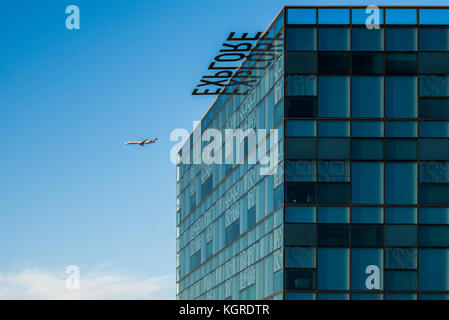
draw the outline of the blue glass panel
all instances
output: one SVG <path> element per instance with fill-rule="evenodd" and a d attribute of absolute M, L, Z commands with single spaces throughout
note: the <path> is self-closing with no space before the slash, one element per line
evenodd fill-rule
<path fill-rule="evenodd" d="M 399 76 L 392 76 L 386 78 L 386 86 L 387 90 L 386 97 L 386 116 L 389 118 L 417 118 L 417 77 Z"/>
<path fill-rule="evenodd" d="M 353 293 L 355 294 L 351 294 L 351 300 L 383 300 L 383 296 L 382 294 L 366 293 Z"/>
<path fill-rule="evenodd" d="M 318 300 L 349 300 L 349 294 L 343 293 L 319 293 L 318 296 Z"/>
<path fill-rule="evenodd" d="M 349 161 L 343 161 L 334 160 L 330 161 L 318 161 L 318 181 L 323 182 L 350 182 L 350 165 Z"/>
<path fill-rule="evenodd" d="M 386 162 L 386 204 L 417 204 L 417 163 L 393 162 Z"/>
<path fill-rule="evenodd" d="M 420 20 L 420 24 L 423 25 L 423 24 L 428 25 L 449 25 L 449 9 L 419 9 Z"/>
<path fill-rule="evenodd" d="M 316 121 L 308 120 L 289 120 L 287 121 L 286 122 L 286 136 L 307 137 L 316 136 Z"/>
<path fill-rule="evenodd" d="M 383 180 L 383 163 L 379 162 L 352 162 L 352 197 L 353 203 L 360 204 L 383 204 Z"/>
<path fill-rule="evenodd" d="M 449 247 L 449 225 L 438 225 L 434 226 L 428 225 L 421 225 L 419 231 L 419 241 L 421 247 Z"/>
<path fill-rule="evenodd" d="M 352 121 L 352 136 L 355 137 L 383 137 L 384 132 L 383 123 L 382 121 Z"/>
<path fill-rule="evenodd" d="M 292 8 L 287 10 L 287 24 L 316 24 L 316 9 L 306 9 Z"/>
<path fill-rule="evenodd" d="M 379 268 L 380 284 L 380 289 L 382 289 L 383 277 L 382 273 L 383 271 L 383 249 L 367 248 L 353 248 L 351 251 L 351 290 L 376 290 L 374 289 L 370 289 L 366 287 L 366 279 L 370 275 L 366 273 L 366 268 L 371 265 L 375 265 Z"/>
<path fill-rule="evenodd" d="M 318 136 L 325 137 L 348 137 L 350 134 L 350 125 L 349 121 L 329 120 L 321 120 L 319 121 L 318 122 Z"/>
<path fill-rule="evenodd" d="M 419 222 L 422 224 L 449 224 L 449 208 L 445 207 L 432 208 L 426 207 L 421 207 L 419 213 Z"/>
<path fill-rule="evenodd" d="M 350 13 L 349 9 L 318 9 L 318 23 L 321 24 L 349 24 L 350 21 L 349 16 L 350 18 Z"/>
<path fill-rule="evenodd" d="M 445 97 L 449 96 L 449 76 L 429 75 L 420 76 L 420 96 L 425 97 L 430 97 L 434 96 L 439 97 Z M 428 100 L 421 100 L 421 105 L 424 103 L 422 102 Z M 443 109 L 447 110 L 447 107 Z"/>
<path fill-rule="evenodd" d="M 350 32 L 348 28 L 319 28 L 318 33 L 318 50 L 322 50 L 324 51 L 328 50 L 333 51 L 345 51 L 350 49 Z"/>
<path fill-rule="evenodd" d="M 392 248 L 385 248 L 385 267 L 388 269 L 417 269 L 417 248 L 397 247 Z"/>
<path fill-rule="evenodd" d="M 325 290 L 349 290 L 349 249 L 341 248 L 318 248 L 318 289 Z M 328 266 L 334 266 L 331 268 Z"/>
<path fill-rule="evenodd" d="M 316 28 L 300 28 L 288 27 L 286 34 L 286 50 L 305 50 L 309 51 L 316 50 Z"/>
<path fill-rule="evenodd" d="M 285 165 L 285 177 L 286 181 L 299 182 L 311 182 L 316 181 L 316 162 L 313 160 L 286 160 Z"/>
<path fill-rule="evenodd" d="M 418 296 L 418 300 L 449 300 L 449 294 L 419 294 Z"/>
<path fill-rule="evenodd" d="M 387 121 L 386 124 L 386 137 L 416 137 L 417 135 L 417 125 L 416 121 Z"/>
<path fill-rule="evenodd" d="M 420 121 L 420 137 L 445 137 L 445 138 L 449 137 L 449 122 L 445 121 Z"/>
<path fill-rule="evenodd" d="M 419 140 L 419 144 L 420 160 L 449 160 L 449 140 L 445 139 L 429 139 L 424 138 Z"/>
<path fill-rule="evenodd" d="M 449 290 L 449 249 L 419 249 L 419 289 L 425 291 L 436 290 Z"/>
<path fill-rule="evenodd" d="M 373 11 L 368 9 L 363 9 L 353 8 L 352 11 L 352 24 L 357 24 L 366 25 L 367 21 L 367 17 L 368 18 L 373 15 Z M 383 25 L 383 21 L 384 13 L 383 15 L 384 9 L 379 9 L 379 23 Z M 367 22 L 372 23 L 371 19 Z M 374 30 L 376 29 L 371 29 Z"/>
<path fill-rule="evenodd" d="M 351 218 L 352 223 L 374 223 L 379 224 L 383 223 L 384 219 L 383 208 L 379 207 L 352 207 Z"/>
<path fill-rule="evenodd" d="M 384 103 L 384 82 L 383 77 L 378 76 L 352 76 L 352 117 L 376 117 L 380 118 L 383 117 Z"/>
<path fill-rule="evenodd" d="M 449 51 L 449 29 L 425 28 L 421 28 L 419 32 L 420 34 L 420 41 L 419 46 L 421 51 Z"/>
<path fill-rule="evenodd" d="M 385 223 L 398 224 L 416 224 L 417 222 L 417 208 L 411 207 L 387 207 L 385 210 Z"/>
<path fill-rule="evenodd" d="M 394 270 L 386 270 L 385 273 L 385 290 L 404 290 L 404 291 L 408 290 L 413 291 L 411 290 L 416 290 L 417 286 L 417 278 L 416 271 L 402 270 L 398 271 Z"/>
<path fill-rule="evenodd" d="M 286 75 L 286 92 L 287 96 L 316 96 L 317 92 L 317 77 L 314 75 Z"/>
<path fill-rule="evenodd" d="M 385 225 L 385 246 L 393 246 L 395 247 L 400 246 L 406 247 L 411 246 L 417 246 L 417 225 Z"/>
<path fill-rule="evenodd" d="M 388 28 L 385 33 L 386 41 L 386 51 L 416 51 L 418 42 L 417 31 L 416 29 L 406 28 Z"/>
<path fill-rule="evenodd" d="M 429 184 L 420 184 L 420 204 L 446 205 L 449 205 L 449 184 Z"/>
<path fill-rule="evenodd" d="M 321 223 L 349 223 L 350 217 L 349 207 L 318 207 L 318 222 Z"/>
<path fill-rule="evenodd" d="M 306 247 L 285 247 L 285 253 L 286 257 L 285 260 L 286 264 L 286 268 L 316 268 L 316 248 Z"/>
<path fill-rule="evenodd" d="M 417 24 L 417 10 L 415 9 L 386 9 L 386 24 Z"/>
<path fill-rule="evenodd" d="M 350 111 L 350 81 L 349 77 L 341 76 L 319 76 L 319 102 L 318 115 L 321 117 L 349 117 Z"/>
<path fill-rule="evenodd" d="M 384 300 L 416 300 L 417 298 L 416 294 L 392 294 L 388 293 L 384 295 Z"/>
<path fill-rule="evenodd" d="M 348 138 L 318 138 L 318 155 L 319 159 L 323 159 L 336 160 L 342 159 L 342 160 L 350 158 L 350 142 Z"/>
<path fill-rule="evenodd" d="M 315 207 L 303 206 L 287 206 L 286 209 L 286 223 L 312 223 L 316 222 L 316 211 Z"/>
<path fill-rule="evenodd" d="M 384 48 L 384 30 L 382 29 L 352 28 L 352 51 L 382 51 Z"/>
<path fill-rule="evenodd" d="M 292 292 L 287 292 L 286 295 L 286 300 L 316 300 L 315 293 L 310 293 Z"/>

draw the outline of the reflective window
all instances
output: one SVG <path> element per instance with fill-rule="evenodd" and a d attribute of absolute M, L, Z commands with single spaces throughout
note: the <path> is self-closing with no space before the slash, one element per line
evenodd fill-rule
<path fill-rule="evenodd" d="M 321 117 L 349 117 L 350 111 L 350 77 L 328 76 L 319 76 L 319 95 L 318 99 L 319 103 L 318 110 L 318 115 Z"/>
<path fill-rule="evenodd" d="M 386 136 L 389 137 L 395 137 L 399 138 L 406 137 L 416 137 L 417 135 L 417 125 L 416 121 L 386 121 Z"/>
<path fill-rule="evenodd" d="M 285 224 L 284 228 L 285 246 L 316 246 L 316 224 Z"/>
<path fill-rule="evenodd" d="M 316 121 L 310 120 L 290 120 L 286 121 L 286 136 L 295 136 L 299 137 L 316 136 Z"/>
<path fill-rule="evenodd" d="M 379 224 L 367 225 L 358 224 L 354 224 L 351 228 L 351 245 L 354 247 L 382 247 L 384 244 L 384 226 Z"/>
<path fill-rule="evenodd" d="M 350 269 L 349 249 L 341 248 L 318 248 L 318 289 L 325 290 L 349 290 L 349 267 Z M 328 266 L 334 266 L 331 268 Z"/>
<path fill-rule="evenodd" d="M 417 245 L 417 225 L 385 225 L 385 246 L 398 247 L 413 247 Z"/>
<path fill-rule="evenodd" d="M 386 32 L 386 51 L 416 51 L 418 42 L 417 37 L 417 30 L 413 28 L 387 28 L 385 32 Z"/>
<path fill-rule="evenodd" d="M 405 9 L 401 8 L 395 9 L 388 8 L 390 9 L 386 9 L 386 24 L 417 24 L 417 10 L 415 9 Z"/>
<path fill-rule="evenodd" d="M 318 50 L 331 51 L 346 51 L 350 49 L 350 33 L 348 28 L 318 28 Z"/>
<path fill-rule="evenodd" d="M 385 176 L 386 182 L 386 198 L 385 200 L 387 204 L 417 204 L 417 167 L 416 163 L 402 162 L 386 162 L 386 172 Z"/>
<path fill-rule="evenodd" d="M 350 240 L 349 228 L 349 224 L 331 224 L 325 223 L 327 224 L 318 224 L 317 229 L 318 227 L 318 246 L 322 247 L 323 246 L 341 246 L 346 247 L 344 246 L 349 246 Z"/>
<path fill-rule="evenodd" d="M 316 28 L 302 28 L 288 27 L 286 33 L 286 50 L 290 50 L 311 51 L 316 50 Z"/>
<path fill-rule="evenodd" d="M 385 70 L 386 74 L 395 75 L 413 75 L 417 74 L 418 66 L 417 60 L 417 56 L 415 53 L 407 54 L 402 53 L 398 54 L 386 54 L 385 63 Z"/>
<path fill-rule="evenodd" d="M 308 204 L 315 203 L 316 185 L 312 183 L 286 183 L 286 202 L 290 204 Z"/>
<path fill-rule="evenodd" d="M 285 159 L 316 159 L 316 140 L 312 138 L 306 139 L 308 138 L 285 138 Z"/>
<path fill-rule="evenodd" d="M 383 53 L 358 53 L 356 52 L 352 54 L 352 74 L 357 75 L 365 75 L 384 74 L 384 60 L 385 58 Z"/>
<path fill-rule="evenodd" d="M 350 140 L 346 138 L 319 138 L 318 141 L 318 158 L 321 159 L 337 160 L 342 159 L 350 159 Z"/>
<path fill-rule="evenodd" d="M 433 25 L 445 25 L 449 24 L 449 9 L 442 9 L 438 8 L 440 9 L 419 9 L 420 19 L 420 24 Z"/>
<path fill-rule="evenodd" d="M 350 74 L 350 68 L 351 56 L 347 53 L 334 53 L 318 52 L 318 71 L 320 74 L 339 75 L 346 75 Z"/>
<path fill-rule="evenodd" d="M 417 114 L 417 77 L 396 76 L 394 77 L 387 77 L 386 82 L 386 116 L 389 118 L 416 118 Z"/>
<path fill-rule="evenodd" d="M 316 212 L 315 207 L 307 206 L 286 206 L 286 214 L 285 212 L 286 219 L 286 223 L 312 223 L 316 222 Z"/>
<path fill-rule="evenodd" d="M 385 223 L 394 224 L 416 224 L 417 222 L 417 208 L 411 207 L 389 207 L 385 208 Z"/>
<path fill-rule="evenodd" d="M 383 269 L 383 249 L 367 248 L 355 248 L 351 250 L 351 290 L 367 290 L 366 283 L 367 276 L 366 272 L 367 266 L 374 265 L 379 267 L 380 275 L 380 289 L 382 289 Z M 352 295 L 352 299 L 354 299 L 354 295 Z"/>
<path fill-rule="evenodd" d="M 449 137 L 449 122 L 447 121 L 420 121 L 420 137 L 440 137 L 445 138 Z"/>
<path fill-rule="evenodd" d="M 355 26 L 352 30 L 352 51 L 382 51 L 384 47 L 384 29 L 367 29 L 366 27 L 360 28 L 355 28 Z"/>
<path fill-rule="evenodd" d="M 286 107 L 285 105 L 286 113 L 286 118 L 311 118 L 316 117 L 317 113 L 317 105 L 315 97 L 291 97 L 286 99 Z"/>
<path fill-rule="evenodd" d="M 421 28 L 419 32 L 420 38 L 419 45 L 421 51 L 449 51 L 449 29 L 427 28 Z M 449 24 L 449 18 L 447 22 Z"/>
<path fill-rule="evenodd" d="M 349 223 L 350 221 L 350 212 L 349 207 L 329 207 L 325 206 L 325 207 L 321 206 L 323 207 L 318 207 L 318 222 L 321 223 Z"/>
<path fill-rule="evenodd" d="M 315 289 L 315 270 L 295 270 L 287 269 L 285 276 L 285 286 L 287 290 L 311 290 Z"/>
<path fill-rule="evenodd" d="M 352 199 L 353 203 L 362 204 L 383 204 L 383 188 L 384 182 L 383 175 L 383 163 L 379 162 L 352 162 Z"/>
<path fill-rule="evenodd" d="M 449 160 L 449 140 L 445 139 L 428 139 L 424 138 L 419 140 L 419 150 L 420 160 Z"/>
<path fill-rule="evenodd" d="M 420 55 L 420 74 L 449 74 L 449 52 L 421 52 Z"/>
<path fill-rule="evenodd" d="M 316 268 L 316 248 L 308 247 L 286 247 L 285 250 L 286 259 L 285 257 L 286 268 Z"/>
<path fill-rule="evenodd" d="M 316 96 L 317 92 L 316 84 L 317 80 L 315 75 L 286 75 L 286 96 Z"/>
<path fill-rule="evenodd" d="M 386 270 L 384 274 L 385 274 L 385 290 L 400 290 L 404 291 L 411 290 L 417 290 L 417 275 L 416 271 L 408 270 Z"/>
<path fill-rule="evenodd" d="M 425 118 L 449 118 L 449 99 L 420 99 L 420 117 Z"/>
<path fill-rule="evenodd" d="M 318 122 L 318 136 L 325 137 L 348 137 L 350 134 L 350 125 L 349 121 L 333 120 L 321 120 L 319 121 Z"/>
<path fill-rule="evenodd" d="M 318 183 L 318 203 L 323 204 L 346 204 L 351 203 L 351 183 Z"/>
<path fill-rule="evenodd" d="M 383 139 L 352 139 L 352 147 L 351 151 L 353 160 L 383 160 L 384 148 L 384 143 Z"/>
<path fill-rule="evenodd" d="M 383 137 L 384 133 L 384 129 L 383 122 L 381 121 L 352 121 L 352 136 L 355 137 Z"/>
<path fill-rule="evenodd" d="M 417 139 L 386 139 L 385 150 L 385 160 L 417 160 Z"/>
<path fill-rule="evenodd" d="M 419 249 L 419 290 L 430 291 L 449 290 L 449 249 Z"/>
<path fill-rule="evenodd" d="M 383 117 L 384 111 L 384 77 L 366 76 L 352 76 L 352 117 L 368 117 L 379 118 Z"/>
<path fill-rule="evenodd" d="M 343 8 L 345 9 L 325 9 L 321 8 L 319 9 L 318 10 L 318 23 L 321 24 L 349 24 L 350 21 L 349 16 L 350 18 L 350 13 L 349 9 Z"/>
<path fill-rule="evenodd" d="M 305 9 L 293 8 L 289 8 L 287 14 L 287 24 L 316 24 L 316 9 Z"/>
<path fill-rule="evenodd" d="M 354 223 L 383 223 L 384 219 L 383 218 L 384 214 L 383 213 L 383 208 L 377 207 L 353 207 L 351 211 L 351 222 Z"/>
<path fill-rule="evenodd" d="M 285 54 L 285 61 L 286 73 L 292 73 L 303 74 L 316 73 L 317 68 L 316 64 L 317 62 L 316 53 L 302 52 L 290 52 Z"/>
<path fill-rule="evenodd" d="M 449 204 L 449 184 L 420 184 L 419 190 L 420 194 L 419 200 L 420 204 L 427 204 L 440 205 Z"/>

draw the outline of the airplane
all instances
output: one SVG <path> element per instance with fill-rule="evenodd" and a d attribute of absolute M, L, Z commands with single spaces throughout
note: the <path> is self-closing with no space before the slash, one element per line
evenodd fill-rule
<path fill-rule="evenodd" d="M 126 145 L 137 144 L 143 147 L 146 144 L 151 144 L 156 142 L 158 138 L 156 138 L 152 140 L 147 139 L 142 141 L 131 141 L 125 142 Z"/>

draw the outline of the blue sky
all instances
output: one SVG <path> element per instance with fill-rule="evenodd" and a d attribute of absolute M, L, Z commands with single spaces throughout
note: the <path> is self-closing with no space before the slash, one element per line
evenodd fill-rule
<path fill-rule="evenodd" d="M 373 1 L 340 1 L 198 0 L 193 1 L 157 0 L 67 0 L 11 0 L 0 3 L 0 289 L 7 293 L 5 278 L 32 269 L 44 283 L 50 277 L 63 279 L 65 266 L 75 264 L 81 268 L 81 278 L 98 274 L 121 275 L 120 281 L 142 281 L 141 286 L 155 286 L 147 297 L 145 288 L 132 294 L 133 289 L 127 288 L 130 297 L 145 298 L 174 298 L 176 171 L 169 158 L 170 150 L 174 143 L 169 141 L 170 132 L 177 127 L 191 130 L 193 120 L 200 120 L 211 104 L 212 98 L 191 96 L 191 92 L 230 31 L 254 33 L 264 31 L 283 5 L 306 5 L 335 4 L 370 5 Z M 81 30 L 65 29 L 65 9 L 70 3 L 80 7 Z M 447 1 L 377 1 L 377 5 L 448 5 Z M 144 148 L 124 145 L 125 140 L 157 137 L 158 143 Z M 20 297 L 27 284 L 22 282 L 14 295 Z"/>

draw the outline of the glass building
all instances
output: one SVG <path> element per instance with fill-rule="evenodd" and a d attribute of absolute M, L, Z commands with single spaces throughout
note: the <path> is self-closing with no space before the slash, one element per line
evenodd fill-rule
<path fill-rule="evenodd" d="M 449 299 L 449 7 L 379 7 L 379 11 L 364 7 L 283 7 L 260 41 L 272 44 L 259 47 L 258 56 L 265 55 L 266 59 L 251 59 L 251 53 L 240 68 L 250 68 L 263 60 L 263 68 L 254 68 L 258 80 L 246 95 L 220 95 L 179 153 L 179 157 L 191 160 L 177 165 L 177 299 L 188 299 Z M 276 140 L 272 130 L 265 136 L 257 136 L 257 147 L 250 148 L 249 138 L 244 139 L 246 161 L 241 164 L 207 164 L 195 161 L 195 148 L 204 149 L 206 143 L 194 135 L 206 129 L 277 129 Z M 276 152 L 277 167 L 268 174 L 261 174 L 262 160 L 250 164 L 251 155 L 261 151 L 267 155 Z"/>

